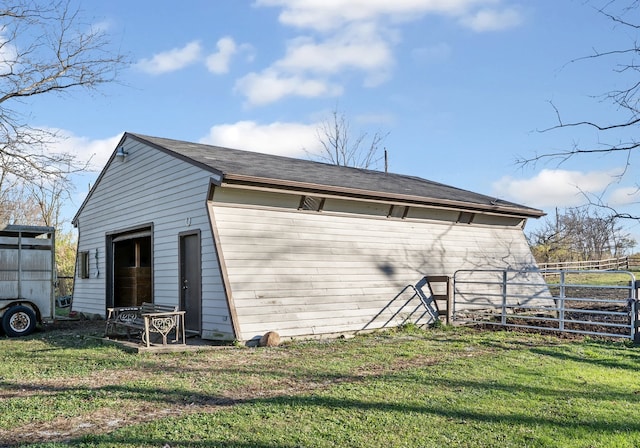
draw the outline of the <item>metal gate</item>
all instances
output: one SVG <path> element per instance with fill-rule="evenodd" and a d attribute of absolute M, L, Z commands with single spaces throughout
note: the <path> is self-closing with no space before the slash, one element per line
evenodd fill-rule
<path fill-rule="evenodd" d="M 639 342 L 637 327 L 638 316 L 637 289 L 634 275 L 627 271 L 507 270 L 459 270 L 454 275 L 453 319 L 458 322 L 591 335 L 628 338 Z"/>

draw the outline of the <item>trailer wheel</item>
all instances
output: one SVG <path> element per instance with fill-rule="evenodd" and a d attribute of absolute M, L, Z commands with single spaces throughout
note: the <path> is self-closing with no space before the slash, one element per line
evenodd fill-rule
<path fill-rule="evenodd" d="M 11 307 L 2 315 L 2 326 L 4 331 L 7 336 L 12 337 L 24 336 L 33 332 L 36 326 L 36 316 L 33 310 L 26 306 L 20 305 Z"/>

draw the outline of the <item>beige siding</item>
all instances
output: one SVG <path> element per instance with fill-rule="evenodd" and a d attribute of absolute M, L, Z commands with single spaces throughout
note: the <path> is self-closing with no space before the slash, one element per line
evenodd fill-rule
<path fill-rule="evenodd" d="M 365 215 L 382 216 L 386 217 L 390 209 L 390 205 L 386 204 L 367 202 L 359 202 L 351 200 L 347 200 L 332 198 L 328 198 L 325 202 L 323 209 L 324 211 L 333 212 L 340 212 L 353 214 L 355 213 Z"/>
<path fill-rule="evenodd" d="M 474 216 L 473 223 L 476 224 L 501 225 L 512 226 L 523 226 L 523 219 L 519 218 L 509 217 L 504 216 L 490 215 L 477 214 Z"/>
<path fill-rule="evenodd" d="M 129 139 L 125 145 L 129 154 L 124 162 L 114 160 L 107 168 L 78 219 L 79 241 L 79 251 L 89 251 L 91 263 L 90 279 L 76 278 L 73 303 L 74 311 L 105 315 L 105 272 L 106 234 L 153 223 L 153 277 L 154 299 L 157 303 L 178 304 L 179 298 L 178 233 L 200 229 L 202 258 L 203 336 L 224 334 L 226 338 L 233 338 L 233 334 L 206 206 L 207 193 L 211 174 L 199 168 Z M 98 254 L 97 265 L 95 257 L 96 250 Z"/>
<path fill-rule="evenodd" d="M 434 220 L 438 220 L 452 222 L 456 221 L 460 213 L 459 211 L 451 210 L 434 209 L 414 207 L 410 207 L 407 218 L 421 219 Z"/>
<path fill-rule="evenodd" d="M 262 191 L 258 192 L 254 190 L 225 188 L 217 188 L 214 193 L 215 201 L 224 203 L 239 204 L 247 203 L 260 206 L 280 207 L 297 209 L 300 203 L 300 196 L 275 192 Z"/>
<path fill-rule="evenodd" d="M 521 229 L 502 226 L 481 226 L 430 221 L 417 221 L 331 213 L 303 212 L 295 210 L 230 207 L 223 204 L 212 205 L 241 332 L 240 339 L 252 339 L 270 330 L 278 331 L 282 336 L 289 337 L 370 329 L 417 320 L 420 324 L 430 320 L 416 299 L 407 302 L 412 296 L 409 292 L 397 297 L 405 286 L 416 283 L 425 275 L 452 275 L 458 269 L 521 267 L 534 262 Z"/>

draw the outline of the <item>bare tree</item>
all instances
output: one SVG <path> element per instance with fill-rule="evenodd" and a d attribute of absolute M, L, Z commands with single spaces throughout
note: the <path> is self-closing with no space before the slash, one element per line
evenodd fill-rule
<path fill-rule="evenodd" d="M 61 209 L 64 204 L 64 200 L 69 198 L 70 193 L 74 190 L 73 185 L 65 178 L 53 177 L 51 180 L 43 179 L 29 183 L 26 188 L 32 203 L 36 205 L 40 219 L 42 225 L 55 227 L 56 229 L 60 229 L 64 223 L 61 218 Z"/>
<path fill-rule="evenodd" d="M 64 178 L 55 178 L 52 183 L 43 181 L 27 183 L 17 183 L 8 188 L 0 190 L 0 229 L 4 224 L 17 223 L 28 225 L 39 225 L 50 226 L 60 229 L 64 223 L 61 217 L 61 209 L 73 188 Z"/>
<path fill-rule="evenodd" d="M 317 130 L 318 139 L 323 149 L 319 159 L 326 162 L 337 165 L 371 169 L 375 169 L 384 157 L 381 146 L 388 133 L 375 132 L 371 137 L 365 132 L 361 132 L 356 135 L 352 133 L 350 123 L 344 114 L 336 108 L 332 112 L 331 117 L 323 122 Z"/>
<path fill-rule="evenodd" d="M 613 89 L 593 98 L 612 107 L 612 112 L 608 115 L 616 118 L 610 122 L 601 122 L 589 120 L 564 121 L 560 110 L 552 101 L 551 104 L 557 120 L 557 124 L 540 132 L 557 131 L 561 129 L 586 128 L 597 131 L 597 142 L 589 146 L 576 143 L 568 149 L 548 152 L 528 157 L 521 157 L 516 161 L 522 166 L 539 162 L 554 160 L 561 164 L 573 158 L 604 154 L 622 156 L 621 163 L 626 167 L 619 177 L 624 177 L 629 166 L 634 163 L 640 146 L 640 140 L 636 136 L 640 121 L 640 64 L 636 61 L 640 51 L 640 42 L 635 38 L 640 30 L 640 21 L 637 17 L 640 0 L 589 0 L 585 3 L 594 8 L 596 12 L 609 21 L 618 32 L 633 36 L 627 47 L 599 50 L 594 48 L 592 53 L 568 62 L 568 64 L 598 62 L 610 65 L 612 69 L 619 77 L 622 87 Z M 585 195 L 592 205 L 608 209 L 616 216 L 621 218 L 640 219 L 637 215 L 622 212 L 611 207 L 603 200 L 603 196 Z"/>
<path fill-rule="evenodd" d="M 79 10 L 71 8 L 68 0 L 53 1 L 33 0 L 7 0 L 0 7 L 0 177 L 10 177 L 28 182 L 41 177 L 61 177 L 85 167 L 72 153 L 53 152 L 47 147 L 58 139 L 56 133 L 49 130 L 32 127 L 29 123 L 30 117 L 19 112 L 18 108 L 44 95 L 61 94 L 81 89 L 94 89 L 101 85 L 115 80 L 118 69 L 126 63 L 122 55 L 110 51 L 107 36 L 102 29 L 82 23 Z"/>
<path fill-rule="evenodd" d="M 548 218 L 541 228 L 528 234 L 528 238 L 534 254 L 538 262 L 554 262 L 596 260 L 608 257 L 616 257 L 623 256 L 626 252 L 634 247 L 636 243 L 620 224 L 620 218 L 612 214 L 603 214 L 589 207 L 568 208 L 562 213 L 557 212 L 554 220 Z"/>

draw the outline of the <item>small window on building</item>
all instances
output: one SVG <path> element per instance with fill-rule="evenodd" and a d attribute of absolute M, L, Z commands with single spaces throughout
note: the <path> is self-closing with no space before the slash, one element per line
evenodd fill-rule
<path fill-rule="evenodd" d="M 325 200 L 326 199 L 318 197 L 310 196 L 302 196 L 299 207 L 299 210 L 317 211 L 321 211 L 323 207 Z"/>
<path fill-rule="evenodd" d="M 78 254 L 78 264 L 79 262 L 78 271 L 78 276 L 81 278 L 90 278 L 90 259 L 88 251 L 83 251 Z"/>
<path fill-rule="evenodd" d="M 389 210 L 388 216 L 386 217 L 393 218 L 397 218 L 402 219 L 406 218 L 408 211 L 409 207 L 405 206 L 396 205 L 392 205 Z"/>
<path fill-rule="evenodd" d="M 475 214 L 473 213 L 465 212 L 461 212 L 459 215 L 457 222 L 460 223 L 469 224 L 473 221 Z"/>

